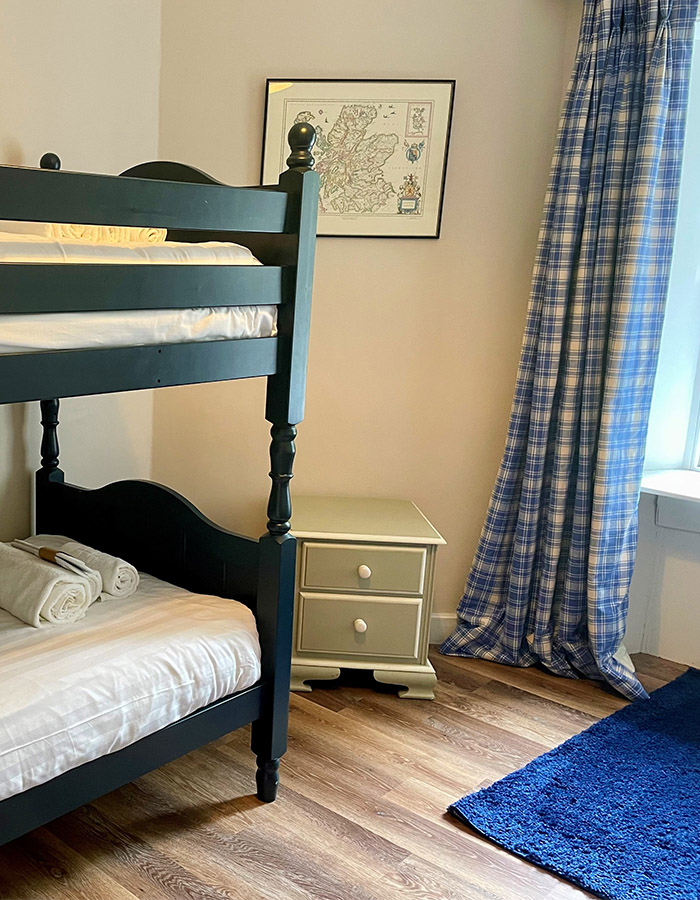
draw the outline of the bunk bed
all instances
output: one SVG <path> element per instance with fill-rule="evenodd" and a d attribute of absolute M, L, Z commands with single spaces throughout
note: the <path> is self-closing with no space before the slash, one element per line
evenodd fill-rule
<path fill-rule="evenodd" d="M 219 332 L 177 342 L 116 339 L 116 345 L 36 346 L 22 352 L 0 346 L 0 404 L 40 401 L 42 429 L 41 462 L 35 481 L 36 532 L 64 535 L 125 559 L 150 576 L 193 593 L 238 601 L 252 611 L 259 641 L 260 677 L 250 686 L 221 697 L 138 740 L 0 800 L 0 845 L 239 727 L 252 722 L 252 749 L 256 757 L 257 797 L 268 803 L 276 798 L 279 761 L 286 748 L 296 541 L 290 533 L 290 491 L 297 425 L 303 415 L 319 178 L 313 170 L 314 129 L 302 122 L 289 133 L 291 153 L 277 185 L 249 188 L 231 188 L 188 166 L 167 162 L 145 163 L 116 176 L 65 172 L 53 153 L 43 156 L 40 170 L 0 166 L 0 216 L 5 220 L 167 228 L 167 240 L 183 243 L 233 242 L 249 249 L 256 259 L 245 265 L 130 264 L 126 262 L 0 262 L 0 323 L 50 320 L 53 315 L 117 315 L 125 321 L 144 312 L 208 310 L 222 316 L 238 309 L 271 313 L 276 321 L 242 336 Z M 176 492 L 151 482 L 125 481 L 88 491 L 67 482 L 59 465 L 58 423 L 60 398 L 265 376 L 267 381 L 265 418 L 271 423 L 270 486 L 267 533 L 257 541 L 219 528 Z"/>

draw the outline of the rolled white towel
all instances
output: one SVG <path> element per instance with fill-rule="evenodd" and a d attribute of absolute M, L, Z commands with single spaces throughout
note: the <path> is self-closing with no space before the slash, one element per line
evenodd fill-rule
<path fill-rule="evenodd" d="M 92 601 L 93 589 L 86 578 L 4 543 L 0 543 L 0 607 L 27 624 L 39 627 L 42 619 L 53 624 L 67 624 L 83 618 Z"/>
<path fill-rule="evenodd" d="M 102 579 L 102 598 L 107 599 L 124 599 L 132 595 L 138 587 L 139 581 L 139 574 L 135 567 L 124 560 L 99 551 L 63 536 L 49 535 L 40 534 L 26 539 L 35 546 L 44 546 L 63 551 L 80 560 L 99 573 Z"/>
<path fill-rule="evenodd" d="M 22 540 L 15 540 L 10 544 L 17 549 L 32 553 L 35 557 L 42 558 L 63 568 L 68 571 L 86 578 L 90 586 L 90 603 L 98 600 L 103 591 L 102 577 L 98 571 L 91 568 L 85 563 L 62 550 L 48 548 Z"/>
<path fill-rule="evenodd" d="M 50 223 L 6 220 L 0 222 L 0 231 L 10 234 L 34 235 L 54 240 L 70 240 L 91 243 L 136 243 L 159 244 L 166 242 L 167 228 L 106 225 L 86 225 L 63 223 Z"/>

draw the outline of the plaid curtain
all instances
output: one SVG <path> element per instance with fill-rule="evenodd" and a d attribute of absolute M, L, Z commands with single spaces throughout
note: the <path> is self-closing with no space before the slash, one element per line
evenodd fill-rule
<path fill-rule="evenodd" d="M 637 534 L 637 509 L 651 396 L 657 362 L 674 235 L 697 0 L 586 0 L 574 73 L 568 91 L 550 177 L 506 447 L 479 544 L 458 613 L 458 626 L 440 651 L 525 666 L 540 663 L 561 676 L 604 679 L 629 698 L 646 696 L 622 647 Z"/>

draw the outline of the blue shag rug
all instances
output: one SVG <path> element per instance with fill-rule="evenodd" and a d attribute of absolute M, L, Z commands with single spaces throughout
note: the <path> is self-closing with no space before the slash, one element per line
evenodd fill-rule
<path fill-rule="evenodd" d="M 629 705 L 493 785 L 463 798 L 450 807 L 450 812 L 502 847 L 608 900 L 700 900 L 700 671 L 692 669 L 669 684 L 653 692 L 650 699 Z"/>

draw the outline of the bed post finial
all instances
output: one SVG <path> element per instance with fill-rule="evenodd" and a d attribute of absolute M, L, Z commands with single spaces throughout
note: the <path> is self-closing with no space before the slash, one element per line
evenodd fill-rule
<path fill-rule="evenodd" d="M 291 169 L 308 169 L 313 167 L 315 161 L 313 156 L 311 150 L 316 140 L 316 133 L 314 128 L 308 122 L 298 122 L 292 126 L 288 134 L 288 142 L 292 152 L 287 160 L 287 166 Z"/>
<path fill-rule="evenodd" d="M 59 468 L 59 444 L 57 434 L 59 407 L 59 399 L 54 398 L 40 401 L 41 415 L 41 423 L 43 431 L 41 446 L 41 466 L 40 473 L 46 481 L 55 480 L 54 473 L 60 472 Z"/>
<path fill-rule="evenodd" d="M 43 155 L 40 160 L 40 168 L 48 170 L 60 170 L 61 166 L 61 160 L 57 154 L 49 152 Z"/>

